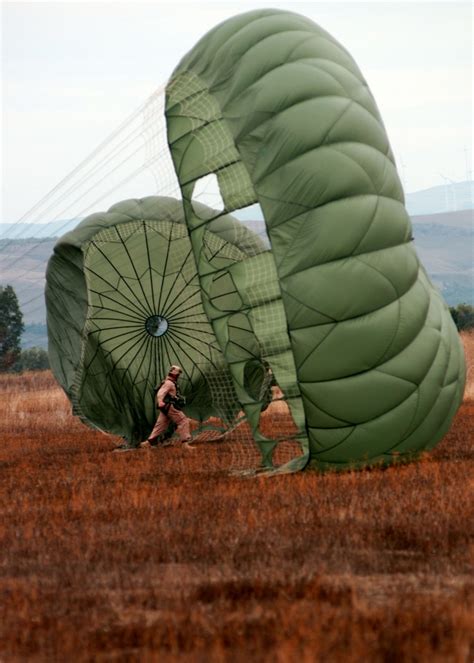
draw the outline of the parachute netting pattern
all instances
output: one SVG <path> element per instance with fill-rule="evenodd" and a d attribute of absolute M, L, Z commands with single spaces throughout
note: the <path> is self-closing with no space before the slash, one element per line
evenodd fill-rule
<path fill-rule="evenodd" d="M 95 393 L 91 386 L 95 374 L 103 374 L 111 392 L 122 394 L 124 405 L 130 407 L 142 398 L 149 413 L 154 407 L 154 389 L 172 363 L 183 365 L 182 390 L 193 406 L 193 389 L 198 383 L 209 396 L 212 412 L 209 417 L 192 419 L 192 428 L 201 470 L 212 471 L 213 454 L 209 454 L 209 444 L 217 444 L 229 470 L 244 470 L 261 466 L 261 454 L 253 439 L 252 431 L 241 408 L 229 368 L 202 307 L 200 313 L 201 291 L 186 227 L 182 224 L 133 219 L 97 233 L 84 248 L 84 270 L 89 299 L 79 366 L 75 377 L 71 398 L 75 412 L 82 417 L 84 392 Z M 153 94 L 88 156 L 0 237 L 2 273 L 8 274 L 15 287 L 27 323 L 45 324 L 44 300 L 45 264 L 36 260 L 38 255 L 50 256 L 57 237 L 76 228 L 86 216 L 126 198 L 137 199 L 154 194 L 179 198 L 181 193 L 168 148 L 164 112 L 164 86 Z M 269 371 L 264 371 L 258 384 L 257 400 L 266 401 L 262 418 L 262 433 L 281 441 L 274 455 L 275 463 L 284 463 L 299 453 L 299 447 L 292 440 L 295 430 L 284 397 Z M 254 202 L 253 193 L 238 162 L 235 168 L 220 175 L 227 188 L 240 189 L 240 197 L 232 201 L 234 208 Z M 274 277 L 274 265 L 269 261 L 258 266 L 249 276 L 249 306 L 256 302 L 255 295 L 262 283 Z M 265 229 L 256 217 L 246 215 L 239 220 L 268 245 Z M 218 132 L 203 138 L 207 153 L 218 154 L 222 147 Z M 129 267 L 124 273 L 117 273 L 113 261 L 126 255 Z M 168 261 L 165 269 L 149 249 L 153 244 Z M 212 192 L 204 191 L 200 199 L 211 206 L 215 201 Z M 273 343 L 271 329 L 275 322 L 268 316 L 264 324 L 269 324 L 268 344 Z M 166 320 L 167 330 L 156 335 L 161 319 Z M 145 261 L 146 268 L 138 274 L 133 264 Z M 207 247 L 216 241 L 216 236 L 209 233 Z M 99 410 L 101 394 L 96 394 Z M 203 108 L 209 102 L 202 98 Z"/>
<path fill-rule="evenodd" d="M 185 213 L 197 260 L 197 264 L 207 310 L 232 373 L 234 386 L 246 413 L 249 425 L 267 464 L 282 465 L 282 456 L 291 469 L 299 467 L 299 459 L 308 454 L 302 402 L 296 379 L 296 373 L 276 269 L 264 220 L 253 185 L 215 100 L 197 76 L 187 70 L 172 79 L 167 90 L 167 110 L 170 144 L 182 190 Z M 202 248 L 205 229 L 212 220 L 228 213 L 244 222 L 262 237 L 262 249 L 254 254 L 239 257 L 208 254 Z M 256 393 L 246 381 L 245 370 L 258 361 L 271 376 L 273 401 L 268 412 L 264 394 Z M 173 138 L 173 117 L 189 120 L 186 131 Z M 199 155 L 198 166 L 188 166 L 182 155 L 193 151 Z M 196 202 L 206 202 L 215 212 L 214 216 L 203 215 Z M 248 341 L 245 348 L 240 345 L 246 336 Z M 224 318 L 226 325 L 219 324 Z"/>

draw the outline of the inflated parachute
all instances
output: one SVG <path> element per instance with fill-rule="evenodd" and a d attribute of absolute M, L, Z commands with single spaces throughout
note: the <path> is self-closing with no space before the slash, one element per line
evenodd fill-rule
<path fill-rule="evenodd" d="M 309 465 L 321 468 L 358 467 L 375 461 L 389 463 L 433 446 L 445 434 L 462 397 L 465 374 L 462 347 L 447 307 L 426 276 L 411 242 L 411 226 L 394 160 L 378 109 L 361 73 L 348 52 L 325 31 L 306 18 L 285 11 L 263 10 L 238 15 L 213 29 L 183 58 L 167 85 L 166 115 L 169 145 L 182 192 L 186 222 L 192 243 L 206 313 L 232 375 L 235 389 L 268 465 L 276 442 L 260 433 L 260 400 L 245 387 L 245 370 L 256 361 L 267 362 L 289 405 L 304 455 L 285 466 L 288 471 Z M 216 175 L 225 213 L 260 203 L 272 249 L 237 261 L 203 251 L 203 239 L 213 219 L 194 202 L 200 181 L 211 174 Z"/>
<path fill-rule="evenodd" d="M 155 421 L 154 389 L 174 362 L 183 367 L 182 390 L 187 399 L 186 413 L 198 422 L 203 422 L 211 416 L 219 418 L 224 431 L 234 424 L 240 409 L 225 360 L 203 308 L 195 261 L 184 220 L 181 201 L 157 196 L 117 203 L 108 212 L 92 214 L 59 240 L 48 264 L 46 295 L 50 363 L 56 377 L 73 403 L 73 411 L 87 423 L 137 442 L 147 437 Z M 237 259 L 266 250 L 259 237 L 226 214 L 208 224 L 203 237 L 202 253 L 208 256 Z M 255 364 L 247 374 L 247 388 L 268 392 L 268 382 L 261 364 Z M 200 214 L 214 214 L 208 207 L 199 206 Z"/>

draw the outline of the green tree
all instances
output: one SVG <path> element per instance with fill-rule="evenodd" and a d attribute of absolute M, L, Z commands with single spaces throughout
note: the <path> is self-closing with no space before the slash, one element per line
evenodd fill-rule
<path fill-rule="evenodd" d="M 12 286 L 8 285 L 6 287 L 0 286 L 0 371 L 7 371 L 12 368 L 19 358 L 21 351 L 20 345 L 21 337 L 24 328 L 22 311 L 21 312 L 16 294 Z"/>
<path fill-rule="evenodd" d="M 450 311 L 453 319 L 459 331 L 470 329 L 474 327 L 474 307 L 465 303 L 456 305 L 456 307 L 450 307 Z"/>

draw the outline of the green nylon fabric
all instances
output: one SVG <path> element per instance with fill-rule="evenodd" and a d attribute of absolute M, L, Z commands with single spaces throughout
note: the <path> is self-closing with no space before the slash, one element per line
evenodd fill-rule
<path fill-rule="evenodd" d="M 446 432 L 463 396 L 465 368 L 462 346 L 446 305 L 430 282 L 411 242 L 411 225 L 389 141 L 372 94 L 352 57 L 331 35 L 306 18 L 286 11 L 260 10 L 236 16 L 207 33 L 181 61 L 168 83 L 166 105 L 168 140 L 179 182 L 202 290 L 204 306 L 234 378 L 235 389 L 249 419 L 267 465 L 271 463 L 272 444 L 259 438 L 258 421 L 261 403 L 246 390 L 243 377 L 247 360 L 229 349 L 229 338 L 249 349 L 252 358 L 264 357 L 286 395 L 305 454 L 288 469 L 299 469 L 307 462 L 318 469 L 358 467 L 377 462 L 388 463 L 409 457 L 436 444 Z M 257 202 L 261 205 L 272 250 L 233 264 L 217 264 L 200 250 L 208 219 L 199 215 L 192 197 L 197 180 L 215 172 L 226 213 Z M 231 310 L 216 306 L 220 282 L 233 293 Z M 271 348 L 271 334 L 264 332 L 270 325 L 275 341 Z M 266 277 L 256 286 L 258 270 Z"/>
<path fill-rule="evenodd" d="M 231 425 L 241 409 L 233 388 L 224 390 L 223 385 L 231 382 L 229 371 L 203 308 L 194 257 L 184 219 L 181 201 L 162 197 L 150 197 L 139 200 L 129 200 L 116 204 L 107 212 L 91 215 L 57 242 L 47 270 L 46 296 L 50 362 L 53 372 L 73 404 L 73 409 L 86 423 L 136 442 L 147 437 L 156 419 L 154 388 L 166 374 L 171 364 L 180 364 L 184 370 L 180 386 L 187 399 L 186 414 L 200 422 L 212 416 L 219 416 L 224 425 Z M 242 257 L 262 250 L 262 240 L 228 216 L 224 216 L 209 225 L 203 239 L 205 250 L 216 252 L 236 252 Z M 154 316 L 165 317 L 168 327 L 162 335 L 154 336 L 147 329 Z M 258 389 L 263 382 L 260 364 L 247 378 Z M 201 214 L 211 214 L 210 209 L 199 205 Z"/>

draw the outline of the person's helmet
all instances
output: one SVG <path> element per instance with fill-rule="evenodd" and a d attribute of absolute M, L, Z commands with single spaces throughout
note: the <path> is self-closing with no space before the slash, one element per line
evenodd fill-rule
<path fill-rule="evenodd" d="M 168 373 L 168 375 L 174 375 L 178 376 L 182 373 L 182 369 L 181 367 L 176 365 L 172 365 L 169 370 Z"/>

